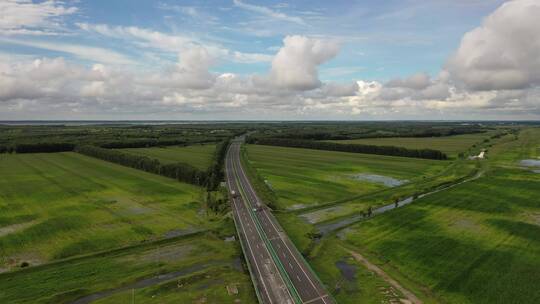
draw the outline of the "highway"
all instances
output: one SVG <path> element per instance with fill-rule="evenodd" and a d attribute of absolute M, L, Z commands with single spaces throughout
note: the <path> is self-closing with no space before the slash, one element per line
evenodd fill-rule
<path fill-rule="evenodd" d="M 229 190 L 237 194 L 231 197 L 235 223 L 242 246 L 259 299 L 260 303 L 294 303 L 317 304 L 329 304 L 334 302 L 307 263 L 283 230 L 269 208 L 260 200 L 252 186 L 241 164 L 240 157 L 240 148 L 243 138 L 233 140 L 226 157 L 226 177 Z"/>

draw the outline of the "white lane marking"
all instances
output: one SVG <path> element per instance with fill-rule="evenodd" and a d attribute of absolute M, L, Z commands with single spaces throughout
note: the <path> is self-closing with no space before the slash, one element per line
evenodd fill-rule
<path fill-rule="evenodd" d="M 246 242 L 249 249 L 250 253 L 252 256 L 259 275 L 260 277 L 260 281 L 261 281 L 264 288 L 264 290 L 270 303 L 272 303 L 272 298 L 271 298 L 267 287 L 259 267 L 258 263 L 256 262 L 254 254 L 251 248 L 251 246 L 249 242 Z M 244 234 L 244 235 L 248 236 L 247 235 L 243 226 L 242 223 L 239 223 L 241 227 Z M 230 179 L 229 181 L 228 179 L 229 189 L 231 189 Z"/>
<path fill-rule="evenodd" d="M 323 300 L 324 303 L 326 303 L 325 299 L 323 299 L 329 297 L 326 293 L 325 295 L 318 297 L 312 299 L 304 302 L 302 303 L 307 304 L 320 300 L 319 299 Z"/>
<path fill-rule="evenodd" d="M 302 266 L 299 262 L 295 255 L 291 250 L 285 241 L 280 237 L 280 238 L 283 243 L 289 252 L 293 257 L 293 258 L 298 266 L 299 266 L 303 273 L 314 289 L 319 296 L 322 296 L 319 291 L 319 290 L 315 285 Z M 253 198 L 254 196 L 256 201 L 258 204 L 259 200 L 258 197 L 257 197 L 253 188 L 246 175 L 242 166 L 237 164 L 236 167 L 239 167 L 242 174 L 242 176 L 249 189 L 252 195 Z M 264 213 L 266 217 L 276 232 L 276 233 L 279 231 L 273 222 L 270 218 L 267 212 L 261 212 Z M 326 302 L 323 298 L 323 302 L 325 302 L 326 304 Z"/>
<path fill-rule="evenodd" d="M 250 253 L 253 257 L 255 264 L 261 278 L 261 281 L 265 290 L 267 296 L 270 302 L 271 303 L 272 303 L 272 299 L 270 298 L 268 288 L 267 288 L 262 276 L 262 272 L 260 272 L 259 266 L 255 259 L 254 254 L 251 248 L 250 242 L 246 242 L 248 245 L 250 252 Z M 246 233 L 243 225 L 241 223 L 240 225 L 241 227 L 244 232 L 244 236 Z M 231 159 L 231 165 L 233 170 L 235 169 L 234 162 L 233 164 Z M 291 295 L 289 290 L 287 289 L 288 294 L 292 299 L 292 295 Z M 280 275 L 279 277 L 282 281 L 282 285 L 284 285 L 283 278 L 282 279 Z M 230 180 L 228 180 L 229 188 L 230 186 Z M 251 220 L 254 225 L 254 221 L 251 217 Z M 265 245 L 264 247 L 268 252 L 268 247 L 267 249 Z M 246 218 L 246 213 L 244 213 L 244 217 Z M 240 212 L 236 208 L 237 213 Z M 235 203 L 235 207 L 237 207 Z M 278 266 L 273 265 L 276 267 Z M 261 256 L 262 258 L 262 253 Z"/>

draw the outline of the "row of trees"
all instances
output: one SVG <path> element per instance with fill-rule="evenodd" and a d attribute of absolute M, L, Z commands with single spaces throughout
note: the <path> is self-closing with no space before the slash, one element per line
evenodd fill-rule
<path fill-rule="evenodd" d="M 311 140 L 339 140 L 369 138 L 394 137 L 438 137 L 485 132 L 485 130 L 476 126 L 439 126 L 400 124 L 394 124 L 381 126 L 379 125 L 353 125 L 347 124 L 335 125 L 327 124 L 325 125 L 304 125 L 300 127 L 296 127 L 274 130 L 268 130 L 263 134 L 258 135 L 261 137 L 272 137 L 296 139 Z"/>
<path fill-rule="evenodd" d="M 48 153 L 55 152 L 74 151 L 76 144 L 74 143 L 61 142 L 43 143 L 38 142 L 36 143 L 23 143 L 7 145 L 0 145 L 0 153 Z M 163 146 L 184 145 L 193 143 L 195 142 L 188 142 L 184 140 L 168 139 L 146 139 L 147 140 L 112 141 L 99 144 L 100 147 L 110 149 L 133 148 Z M 196 143 L 202 143 L 215 140 L 200 140 Z"/>
<path fill-rule="evenodd" d="M 162 164 L 156 159 L 152 159 L 148 157 L 135 155 L 122 152 L 118 150 L 114 150 L 93 146 L 86 145 L 76 147 L 75 151 L 82 154 L 126 166 L 175 179 L 184 182 L 196 185 L 203 186 L 207 185 L 208 180 L 208 176 L 207 172 L 202 171 L 188 164 L 180 163 Z"/>
<path fill-rule="evenodd" d="M 430 159 L 443 160 L 447 159 L 447 155 L 441 151 L 429 149 L 409 149 L 401 147 L 389 146 L 364 145 L 356 144 L 344 144 L 329 142 L 314 141 L 293 139 L 273 138 L 257 138 L 251 137 L 247 139 L 247 143 L 254 143 L 262 145 L 266 145 L 290 147 L 305 148 L 323 150 L 359 153 L 384 155 L 408 157 Z"/>
<path fill-rule="evenodd" d="M 108 142 L 100 144 L 100 147 L 105 148 L 111 149 L 130 148 L 150 147 L 159 146 L 169 146 L 186 144 L 187 142 L 183 140 L 167 139 L 146 139 L 144 140 L 117 141 Z"/>
<path fill-rule="evenodd" d="M 227 151 L 231 138 L 227 138 L 220 142 L 216 147 L 214 154 L 212 163 L 208 170 L 208 184 L 207 186 L 209 190 L 216 190 L 224 177 L 224 162 Z"/>
<path fill-rule="evenodd" d="M 60 143 L 37 143 L 17 144 L 4 146 L 0 146 L 0 153 L 46 153 L 57 152 L 74 151 L 75 145 L 71 143 L 64 143 L 58 142 Z"/>
<path fill-rule="evenodd" d="M 152 159 L 148 157 L 125 153 L 119 150 L 114 150 L 90 145 L 78 146 L 75 149 L 76 152 L 89 156 L 126 166 L 175 179 L 184 182 L 201 186 L 205 186 L 211 191 L 217 189 L 224 175 L 223 169 L 225 157 L 230 140 L 230 137 L 217 144 L 212 163 L 209 168 L 205 171 L 200 170 L 188 164 L 179 162 L 170 164 L 162 164 L 156 159 Z"/>

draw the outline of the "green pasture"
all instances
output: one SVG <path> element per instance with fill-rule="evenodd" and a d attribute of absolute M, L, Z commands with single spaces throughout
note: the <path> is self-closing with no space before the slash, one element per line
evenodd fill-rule
<path fill-rule="evenodd" d="M 252 303 L 256 301 L 249 276 L 243 269 L 238 260 L 240 253 L 237 244 L 223 241 L 211 235 L 200 234 L 192 237 L 143 244 L 119 250 L 56 262 L 51 264 L 33 267 L 14 272 L 0 274 L 0 303 L 71 303 L 78 298 L 105 291 L 112 291 L 95 303 L 132 303 L 132 295 L 136 303 L 195 303 L 205 297 L 213 300 L 208 303 L 232 303 L 238 298 L 244 303 Z M 239 295 L 227 295 L 226 285 L 234 285 L 238 287 Z M 171 275 L 162 281 L 151 281 L 144 286 L 135 286 L 146 280 L 159 278 L 160 275 Z"/>
<path fill-rule="evenodd" d="M 256 145 L 247 145 L 247 154 L 249 162 L 266 181 L 267 185 L 275 192 L 278 198 L 278 207 L 285 209 L 301 208 L 386 189 L 387 187 L 380 183 L 357 180 L 351 176 L 358 174 L 375 174 L 411 182 L 415 182 L 435 175 L 448 166 L 451 162 L 387 156 L 292 148 Z"/>
<path fill-rule="evenodd" d="M 362 212 L 366 212 L 369 207 L 375 208 L 393 203 L 397 200 L 401 200 L 412 196 L 416 194 L 427 193 L 439 187 L 443 187 L 447 184 L 473 177 L 480 168 L 482 164 L 478 162 L 466 160 L 460 160 L 443 169 L 438 175 L 423 179 L 397 187 L 389 188 L 344 200 L 333 203 L 325 207 L 314 208 L 300 212 L 300 217 L 312 224 L 317 224 L 322 222 L 337 221 L 350 216 L 354 216 Z"/>
<path fill-rule="evenodd" d="M 179 146 L 160 147 L 140 148 L 132 148 L 120 149 L 122 151 L 142 156 L 146 156 L 150 158 L 157 159 L 162 163 L 166 164 L 179 162 L 188 164 L 205 171 L 211 164 L 216 145 L 212 144 L 205 144 L 203 145 Z"/>
<path fill-rule="evenodd" d="M 461 152 L 465 152 L 474 145 L 481 142 L 494 133 L 492 132 L 488 132 L 484 133 L 479 133 L 437 137 L 399 137 L 377 138 L 371 138 L 347 140 L 332 140 L 332 142 L 349 144 L 377 145 L 382 146 L 396 146 L 411 149 L 432 149 L 439 150 L 446 153 L 451 157 L 456 157 Z"/>
<path fill-rule="evenodd" d="M 144 241 L 168 237 L 190 232 L 207 227 L 208 223 L 205 218 L 200 216 L 202 189 L 170 179 L 88 157 L 71 152 L 43 154 L 0 154 L 0 171 L 2 175 L 0 182 L 0 269 L 11 269 L 25 262 L 35 265 L 55 259 L 96 251 L 108 249 Z"/>
<path fill-rule="evenodd" d="M 338 303 L 343 304 L 365 304 L 394 303 L 402 303 L 398 300 L 404 299 L 403 293 L 393 287 L 376 274 L 354 259 L 346 250 L 339 241 L 333 240 L 328 240 L 321 244 L 318 250 L 321 254 L 310 260 L 311 265 L 318 274 L 319 278 L 323 281 Z"/>
<path fill-rule="evenodd" d="M 350 246 L 368 256 L 374 262 L 378 263 L 396 279 L 415 288 L 424 297 L 431 295 L 439 302 L 448 303 L 540 303 L 540 291 L 536 283 L 540 281 L 540 174 L 521 168 L 517 165 L 520 159 L 534 157 L 540 144 L 539 129 L 529 129 L 522 131 L 517 140 L 511 135 L 507 138 L 503 138 L 488 153 L 486 172 L 481 178 L 423 198 L 407 206 L 354 225 L 338 233 L 346 246 Z"/>

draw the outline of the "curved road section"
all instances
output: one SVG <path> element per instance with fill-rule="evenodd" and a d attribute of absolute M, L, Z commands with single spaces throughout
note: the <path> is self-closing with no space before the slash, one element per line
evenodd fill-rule
<path fill-rule="evenodd" d="M 242 167 L 240 159 L 240 147 L 244 138 L 238 138 L 233 141 L 227 153 L 225 166 L 227 183 L 231 196 L 232 208 L 235 224 L 258 298 L 260 303 L 283 303 L 328 304 L 335 303 L 308 264 L 287 236 L 271 212 L 259 198 L 253 188 Z"/>

